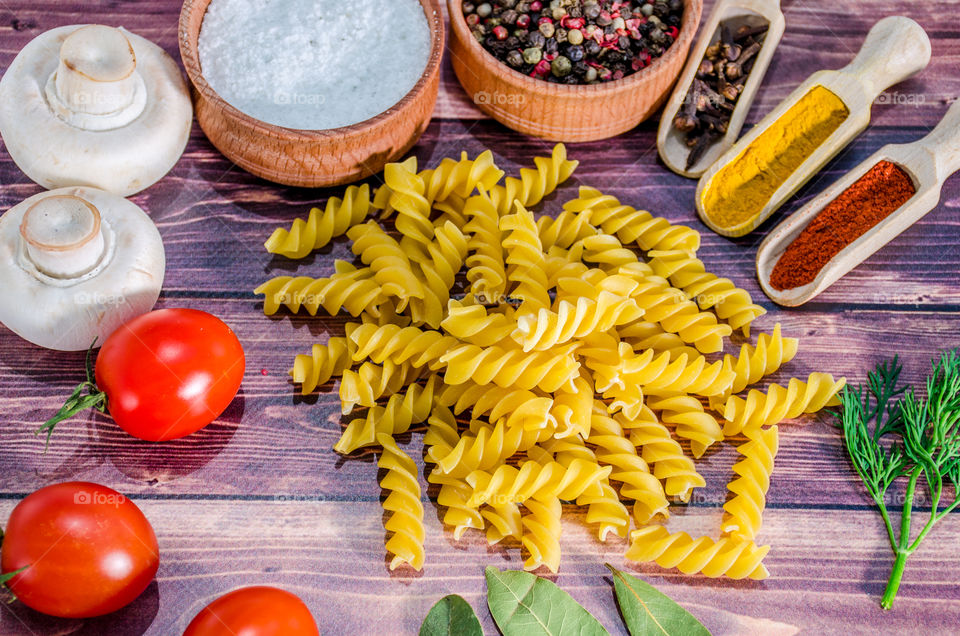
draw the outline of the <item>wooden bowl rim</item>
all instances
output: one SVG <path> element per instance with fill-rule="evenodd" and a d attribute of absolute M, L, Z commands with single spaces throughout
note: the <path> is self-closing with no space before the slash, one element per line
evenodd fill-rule
<path fill-rule="evenodd" d="M 188 25 L 190 14 L 202 5 L 204 14 L 213 0 L 185 0 L 180 13 L 178 38 L 181 57 L 189 79 L 200 95 L 233 118 L 240 121 L 253 130 L 270 134 L 275 137 L 308 141 L 324 140 L 330 137 L 354 136 L 376 129 L 395 117 L 425 93 L 433 77 L 439 73 L 445 46 L 446 33 L 440 0 L 418 0 L 427 15 L 428 10 L 433 10 L 433 16 L 426 15 L 430 27 L 431 47 L 426 67 L 415 85 L 401 99 L 386 110 L 368 119 L 342 127 L 326 129 L 300 129 L 285 127 L 260 120 L 241 111 L 219 95 L 207 82 L 202 72 L 197 47 L 191 46 Z M 203 19 L 199 22 L 201 29 Z"/>
<path fill-rule="evenodd" d="M 694 40 L 702 15 L 703 0 L 684 0 L 684 15 L 680 29 L 680 36 L 663 55 L 656 59 L 648 66 L 621 79 L 595 84 L 560 84 L 532 78 L 511 68 L 496 58 L 479 43 L 467 27 L 462 11 L 462 0 L 447 0 L 448 11 L 451 28 L 461 41 L 466 41 L 466 46 L 483 56 L 482 63 L 490 70 L 493 63 L 507 73 L 500 75 L 506 80 L 516 84 L 521 88 L 550 97 L 571 97 L 586 94 L 591 97 L 614 94 L 631 90 L 672 61 L 672 57 L 680 55 L 677 51 L 683 48 L 681 40 Z"/>

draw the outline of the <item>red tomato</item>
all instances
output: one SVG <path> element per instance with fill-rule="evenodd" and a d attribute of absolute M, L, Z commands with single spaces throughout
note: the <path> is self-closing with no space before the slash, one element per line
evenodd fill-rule
<path fill-rule="evenodd" d="M 275 587 L 256 586 L 239 589 L 221 596 L 201 610 L 186 628 L 183 636 L 318 636 L 319 632 L 315 621 L 306 605 L 297 596 Z"/>
<path fill-rule="evenodd" d="M 106 394 L 108 410 L 118 425 L 133 436 L 150 441 L 165 441 L 186 436 L 208 425 L 224 411 L 237 394 L 245 371 L 245 359 L 241 344 L 231 329 L 217 317 L 202 311 L 190 309 L 164 309 L 147 313 L 124 324 L 105 341 L 97 358 L 95 371 L 96 385 Z"/>
<path fill-rule="evenodd" d="M 85 482 L 68 482 L 45 487 L 24 498 L 11 513 L 0 550 L 0 571 L 7 573 L 26 567 L 24 571 L 6 584 L 22 603 L 42 613 L 63 618 L 87 618 L 113 612 L 129 604 L 145 590 L 157 572 L 159 561 L 157 540 L 149 522 L 137 506 L 121 494 L 107 487 Z"/>

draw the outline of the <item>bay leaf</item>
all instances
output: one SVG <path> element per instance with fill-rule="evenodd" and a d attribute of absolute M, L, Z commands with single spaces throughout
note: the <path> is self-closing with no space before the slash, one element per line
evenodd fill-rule
<path fill-rule="evenodd" d="M 567 593 L 550 581 L 524 571 L 501 571 L 493 567 L 487 567 L 485 571 L 488 591 L 488 605 L 493 617 L 504 636 L 609 636 L 607 630 L 585 609 Z"/>
<path fill-rule="evenodd" d="M 467 601 L 458 595 L 448 595 L 439 600 L 429 611 L 422 624 L 419 632 L 420 636 L 483 636 L 482 627 L 474 611 Z"/>
<path fill-rule="evenodd" d="M 648 583 L 606 564 L 613 574 L 616 596 L 623 617 L 631 636 L 710 636 L 710 631 L 691 614 L 680 605 Z"/>

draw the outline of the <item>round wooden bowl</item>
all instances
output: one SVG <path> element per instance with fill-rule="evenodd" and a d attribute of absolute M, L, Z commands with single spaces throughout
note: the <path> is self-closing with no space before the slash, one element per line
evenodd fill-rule
<path fill-rule="evenodd" d="M 461 0 L 448 0 L 452 36 L 450 45 L 453 68 L 461 84 L 476 106 L 512 130 L 556 141 L 579 142 L 600 140 L 626 132 L 651 116 L 664 102 L 681 71 L 701 18 L 703 0 L 684 0 L 684 13 L 678 38 L 665 54 L 652 62 L 650 66 L 623 79 L 594 85 L 560 85 L 533 78 L 512 69 L 487 52 L 471 33 L 463 16 Z"/>
<path fill-rule="evenodd" d="M 299 130 L 265 123 L 241 112 L 229 104 L 211 88 L 203 76 L 198 53 L 198 39 L 205 12 L 211 0 L 185 0 L 179 22 L 179 48 L 187 74 L 191 82 L 196 116 L 200 126 L 212 144 L 228 158 L 250 173 L 276 183 L 305 187 L 326 187 L 350 183 L 379 172 L 386 163 L 399 159 L 413 146 L 428 126 L 438 95 L 441 61 L 445 45 L 445 30 L 439 0 L 420 0 L 431 28 L 431 52 L 425 71 L 413 89 L 390 109 L 370 119 L 349 126 L 326 130 Z"/>

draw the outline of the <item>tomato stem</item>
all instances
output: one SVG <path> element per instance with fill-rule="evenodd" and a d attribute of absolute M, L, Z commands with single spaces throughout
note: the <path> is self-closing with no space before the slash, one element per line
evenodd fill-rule
<path fill-rule="evenodd" d="M 29 566 L 25 566 L 17 570 L 4 574 L 0 574 L 0 587 L 6 587 L 6 584 L 12 579 L 23 572 L 28 569 Z"/>
<path fill-rule="evenodd" d="M 56 414 L 34 432 L 38 435 L 46 433 L 45 452 L 48 447 L 55 427 L 62 421 L 90 408 L 94 408 L 104 413 L 106 412 L 107 400 L 107 395 L 98 388 L 95 382 L 92 353 L 97 341 L 96 337 L 87 351 L 85 365 L 87 379 L 75 388 L 71 395 Z M 83 395 L 86 389 L 87 394 Z"/>

